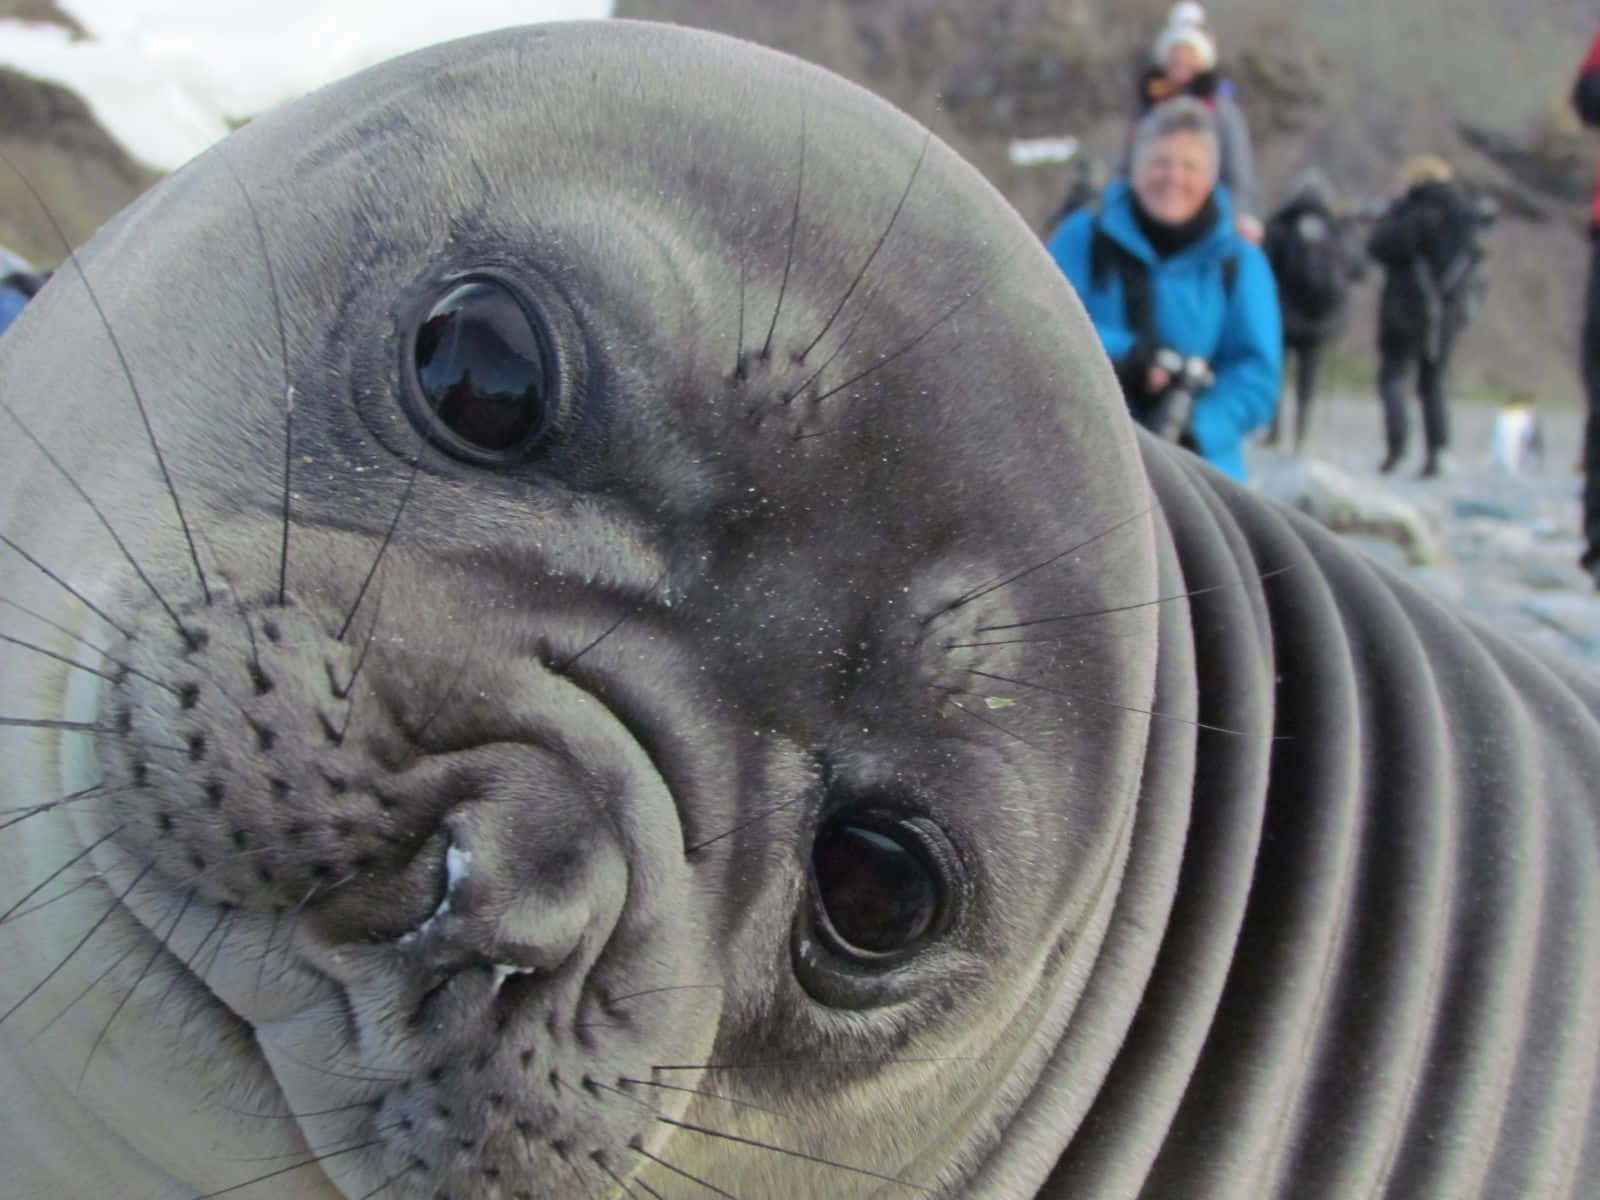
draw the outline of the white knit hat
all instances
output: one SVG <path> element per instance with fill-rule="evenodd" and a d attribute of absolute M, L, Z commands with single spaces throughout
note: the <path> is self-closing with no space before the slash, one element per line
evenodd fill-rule
<path fill-rule="evenodd" d="M 1186 44 L 1194 50 L 1198 58 L 1201 70 L 1211 70 L 1216 64 L 1216 48 L 1211 36 L 1202 28 L 1193 24 L 1170 23 L 1158 37 L 1153 48 L 1154 57 L 1158 63 L 1164 63 L 1173 47 L 1180 44 Z"/>
<path fill-rule="evenodd" d="M 1181 0 L 1172 7 L 1166 25 L 1173 27 L 1184 25 L 1190 26 L 1205 27 L 1209 21 L 1204 6 L 1194 0 Z"/>

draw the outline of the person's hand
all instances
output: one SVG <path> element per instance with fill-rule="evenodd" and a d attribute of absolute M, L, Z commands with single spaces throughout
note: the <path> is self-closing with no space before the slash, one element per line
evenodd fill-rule
<path fill-rule="evenodd" d="M 1158 365 L 1152 365 L 1147 369 L 1146 380 L 1146 389 L 1148 393 L 1154 395 L 1165 391 L 1172 381 L 1173 375 L 1165 368 Z"/>
<path fill-rule="evenodd" d="M 1235 221 L 1235 229 L 1240 235 L 1253 244 L 1259 245 L 1264 234 L 1264 226 L 1260 219 L 1252 215 L 1246 214 L 1239 214 Z"/>

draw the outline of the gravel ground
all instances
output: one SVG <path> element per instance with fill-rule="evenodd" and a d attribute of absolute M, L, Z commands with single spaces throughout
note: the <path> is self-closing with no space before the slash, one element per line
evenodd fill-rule
<path fill-rule="evenodd" d="M 1569 410 L 1540 413 L 1546 451 L 1514 476 L 1491 461 L 1492 428 L 1499 409 L 1483 405 L 1456 405 L 1451 414 L 1453 471 L 1439 479 L 1419 480 L 1420 447 L 1389 477 L 1376 474 L 1384 444 L 1377 398 L 1336 394 L 1318 401 L 1303 459 L 1325 462 L 1351 475 L 1353 488 L 1379 502 L 1394 498 L 1413 505 L 1441 549 L 1434 562 L 1413 566 L 1395 542 L 1361 536 L 1350 539 L 1373 557 L 1403 571 L 1431 591 L 1447 597 L 1499 629 L 1568 659 L 1585 660 L 1600 673 L 1600 592 L 1576 564 L 1581 548 L 1580 514 L 1582 413 Z M 1295 473 L 1292 458 L 1259 444 L 1248 449 L 1249 470 L 1265 491 L 1282 497 L 1283 483 Z"/>

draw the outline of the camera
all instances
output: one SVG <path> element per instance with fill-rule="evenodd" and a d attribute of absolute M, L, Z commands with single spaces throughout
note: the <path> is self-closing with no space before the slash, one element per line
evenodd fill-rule
<path fill-rule="evenodd" d="M 1171 378 L 1166 388 L 1150 401 L 1143 420 L 1146 427 L 1163 439 L 1179 443 L 1187 433 L 1195 396 L 1214 384 L 1214 374 L 1206 361 L 1198 356 L 1185 356 L 1170 348 L 1163 347 L 1154 355 L 1153 364 L 1165 370 Z"/>

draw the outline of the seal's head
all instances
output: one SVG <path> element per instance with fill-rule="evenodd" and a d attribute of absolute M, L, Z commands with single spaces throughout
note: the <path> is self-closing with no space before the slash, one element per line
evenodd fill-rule
<path fill-rule="evenodd" d="M 258 120 L 166 182 L 96 237 L 0 342 L 7 640 L 0 712 L 40 727 L 5 730 L 3 1054 L 5 1157 L 34 1196 L 113 1178 L 144 1191 L 412 1198 L 678 1195 L 689 1175 L 739 1197 L 1032 1193 L 1116 1036 L 1093 1027 L 1075 1049 L 1061 1031 L 1091 1008 L 1084 989 L 1128 853 L 1155 683 L 1156 554 L 1143 471 L 1093 331 L 1033 235 L 976 173 L 911 120 L 823 71 L 713 35 L 606 22 L 513 31 L 443 46 L 373 70 Z"/>

